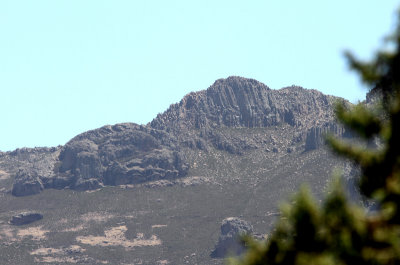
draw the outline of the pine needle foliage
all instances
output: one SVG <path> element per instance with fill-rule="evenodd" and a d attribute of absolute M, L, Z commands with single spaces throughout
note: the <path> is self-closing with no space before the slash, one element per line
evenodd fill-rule
<path fill-rule="evenodd" d="M 353 161 L 361 167 L 361 173 L 359 185 L 361 193 L 367 198 L 375 200 L 379 206 L 377 210 L 370 212 L 357 205 L 350 203 L 338 178 L 333 182 L 332 189 L 322 203 L 318 203 L 304 186 L 294 198 L 294 202 L 281 207 L 281 218 L 265 242 L 258 242 L 249 238 L 245 239 L 249 247 L 248 251 L 241 258 L 227 260 L 231 264 L 255 265 L 268 264 L 324 265 L 373 264 L 400 264 L 400 18 L 398 25 L 390 40 L 395 47 L 394 51 L 378 51 L 370 62 L 362 62 L 350 53 L 345 54 L 351 68 L 359 74 L 363 82 L 370 87 L 372 93 L 381 98 L 380 107 L 373 108 L 360 104 L 349 110 L 343 105 L 337 106 L 337 118 L 366 144 L 362 145 L 352 144 L 330 137 L 327 141 L 336 153 Z M 379 142 L 379 147 L 369 147 L 371 142 Z"/>

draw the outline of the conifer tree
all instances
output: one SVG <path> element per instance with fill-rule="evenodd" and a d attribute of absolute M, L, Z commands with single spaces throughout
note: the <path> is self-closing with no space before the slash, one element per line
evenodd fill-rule
<path fill-rule="evenodd" d="M 281 210 L 281 218 L 265 242 L 257 242 L 251 239 L 245 239 L 250 248 L 245 255 L 239 259 L 229 260 L 231 264 L 259 265 L 264 264 L 302 264 L 306 265 L 319 264 L 325 265 L 364 264 L 400 264 L 400 19 L 397 28 L 389 40 L 395 47 L 393 51 L 384 50 L 377 52 L 371 62 L 361 62 L 350 53 L 346 54 L 350 67 L 358 73 L 362 80 L 381 101 L 380 107 L 372 108 L 361 103 L 349 110 L 343 105 L 337 106 L 337 118 L 366 144 L 352 144 L 330 137 L 327 141 L 334 151 L 358 164 L 361 170 L 359 189 L 364 196 L 375 201 L 379 206 L 377 210 L 370 212 L 361 207 L 351 203 L 347 198 L 339 180 L 335 180 L 331 191 L 322 203 L 318 204 L 307 189 L 303 189 L 294 197 L 294 203 L 284 205 Z M 371 147 L 371 141 L 379 142 L 378 146 Z"/>

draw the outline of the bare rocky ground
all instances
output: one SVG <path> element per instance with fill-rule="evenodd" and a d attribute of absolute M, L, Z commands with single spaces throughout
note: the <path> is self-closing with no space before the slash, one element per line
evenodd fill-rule
<path fill-rule="evenodd" d="M 317 91 L 294 87 L 272 90 L 255 80 L 233 77 L 216 81 L 208 90 L 192 93 L 157 117 L 148 125 L 122 124 L 107 126 L 78 135 L 65 145 L 51 148 L 18 149 L 14 151 L 0 154 L 0 264 L 223 264 L 223 260 L 210 257 L 220 235 L 221 221 L 233 216 L 249 221 L 257 234 L 268 234 L 278 216 L 278 205 L 306 181 L 319 199 L 326 190 L 333 169 L 343 167 L 346 163 L 334 157 L 323 144 L 323 134 L 328 131 L 338 136 L 348 137 L 348 133 L 334 121 L 333 106 L 337 98 L 326 96 Z M 8 223 L 11 217 L 26 211 L 36 211 L 43 214 L 43 219 L 26 225 L 15 226 Z"/>

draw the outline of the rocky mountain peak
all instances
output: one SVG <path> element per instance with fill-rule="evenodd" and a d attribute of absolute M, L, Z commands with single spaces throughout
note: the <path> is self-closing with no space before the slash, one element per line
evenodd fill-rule
<path fill-rule="evenodd" d="M 71 139 L 65 146 L 50 150 L 42 150 L 48 159 L 31 167 L 26 161 L 27 157 L 38 157 L 39 153 L 19 152 L 13 160 L 24 166 L 25 171 L 15 171 L 13 194 L 20 196 L 38 193 L 44 188 L 70 188 L 82 190 L 96 189 L 106 185 L 118 185 L 131 184 L 184 177 L 190 168 L 189 162 L 185 158 L 185 149 L 206 151 L 215 148 L 236 155 L 240 155 L 247 151 L 262 148 L 278 153 L 281 149 L 290 152 L 299 149 L 307 151 L 316 149 L 323 145 L 323 135 L 328 131 L 341 136 L 344 131 L 334 120 L 333 105 L 337 98 L 325 95 L 315 90 L 310 90 L 295 86 L 274 90 L 258 81 L 241 77 L 232 76 L 227 78 L 218 80 L 206 90 L 189 93 L 178 103 L 172 105 L 164 113 L 160 114 L 150 123 L 146 125 L 127 123 L 106 126 L 85 132 Z M 260 133 L 255 133 L 254 128 L 261 128 Z M 271 129 L 268 133 L 263 129 Z"/>
<path fill-rule="evenodd" d="M 270 88 L 264 84 L 254 79 L 241 77 L 239 76 L 231 76 L 227 78 L 222 78 L 215 81 L 207 90 L 208 91 L 215 91 L 217 92 L 228 88 L 229 89 L 236 93 L 239 91 L 245 91 L 248 93 L 253 93 L 250 91 L 264 89 L 269 90 Z"/>
<path fill-rule="evenodd" d="M 255 80 L 235 76 L 218 80 L 206 90 L 189 94 L 184 97 L 179 103 L 171 105 L 167 111 L 157 116 L 150 124 L 151 127 L 164 130 L 168 128 L 180 131 L 185 128 L 194 129 L 198 129 L 223 126 L 240 128 L 244 127 L 249 128 L 259 128 L 273 126 L 283 122 L 294 126 L 307 127 L 325 123 L 333 120 L 334 115 L 332 109 L 336 97 L 324 95 L 316 90 L 309 90 L 296 86 L 288 87 L 278 90 L 272 90 L 267 86 Z"/>

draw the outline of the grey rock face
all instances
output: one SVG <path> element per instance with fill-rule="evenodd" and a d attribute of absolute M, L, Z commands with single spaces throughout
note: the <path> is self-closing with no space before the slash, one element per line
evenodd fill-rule
<path fill-rule="evenodd" d="M 265 127 L 278 124 L 282 122 L 295 126 L 312 124 L 311 120 L 320 123 L 333 119 L 332 106 L 334 97 L 324 95 L 316 90 L 307 90 L 296 86 L 284 88 L 279 90 L 272 90 L 263 84 L 255 80 L 238 77 L 228 77 L 230 78 L 217 80 L 211 87 L 204 91 L 189 94 L 184 97 L 181 102 L 173 105 L 166 112 L 158 115 L 151 123 L 151 127 L 159 129 L 179 129 L 183 127 L 188 128 L 205 128 L 209 126 L 244 127 L 254 128 L 255 127 Z"/>
<path fill-rule="evenodd" d="M 251 225 L 247 222 L 239 218 L 235 217 L 230 217 L 222 220 L 221 230 L 221 234 L 213 252 L 211 253 L 211 257 L 216 258 L 223 258 L 229 255 L 239 255 L 243 253 L 246 249 L 244 245 L 241 241 L 241 236 L 247 235 L 251 235 L 253 233 L 253 229 Z"/>
<path fill-rule="evenodd" d="M 17 215 L 13 216 L 9 222 L 10 224 L 15 225 L 23 225 L 31 223 L 39 220 L 43 218 L 43 215 L 39 213 L 31 212 L 24 212 Z"/>
<path fill-rule="evenodd" d="M 193 142 L 187 146 L 196 146 L 195 142 L 199 142 L 199 138 L 216 148 L 235 154 L 239 154 L 244 150 L 258 148 L 247 139 L 230 139 L 214 128 L 263 128 L 283 124 L 287 124 L 297 129 L 303 140 L 307 137 L 307 133 L 309 129 L 309 148 L 318 148 L 323 138 L 318 130 L 329 123 L 336 124 L 333 111 L 333 105 L 336 97 L 324 95 L 316 90 L 308 90 L 295 86 L 285 88 L 278 90 L 272 90 L 263 84 L 255 80 L 238 77 L 231 77 L 218 80 L 207 90 L 188 94 L 178 103 L 173 105 L 165 112 L 158 115 L 149 125 L 156 129 L 169 131 L 183 142 L 188 141 Z M 311 130 L 315 127 L 316 132 Z M 196 134 L 195 130 L 201 132 Z"/>
<path fill-rule="evenodd" d="M 128 123 L 108 126 L 79 135 L 66 144 L 61 152 L 60 157 L 61 165 L 59 170 L 61 174 L 71 175 L 74 182 L 73 188 L 83 190 L 100 188 L 103 184 L 112 185 L 130 184 L 163 179 L 173 179 L 185 175 L 188 167 L 183 161 L 177 149 L 172 143 L 172 139 L 168 139 L 168 135 L 143 126 Z"/>
<path fill-rule="evenodd" d="M 6 152 L 0 159 L 0 169 L 6 172 L 14 178 L 13 185 L 11 189 L 13 195 L 18 196 L 24 196 L 38 193 L 49 186 L 47 182 L 55 178 L 54 167 L 58 160 L 58 158 L 60 147 L 47 148 L 47 147 L 41 148 L 37 147 L 35 148 L 23 148 L 17 149 L 11 152 Z"/>
<path fill-rule="evenodd" d="M 327 134 L 331 134 L 339 137 L 344 136 L 346 132 L 345 131 L 343 127 L 338 124 L 333 122 L 329 122 L 320 126 L 311 127 L 307 132 L 306 137 L 305 151 L 308 151 L 313 150 L 319 148 L 325 144 L 325 138 Z"/>
<path fill-rule="evenodd" d="M 33 170 L 21 170 L 17 173 L 12 189 L 12 194 L 15 196 L 24 196 L 36 194 L 40 193 L 44 188 L 42 181 L 41 181 L 37 172 Z"/>

